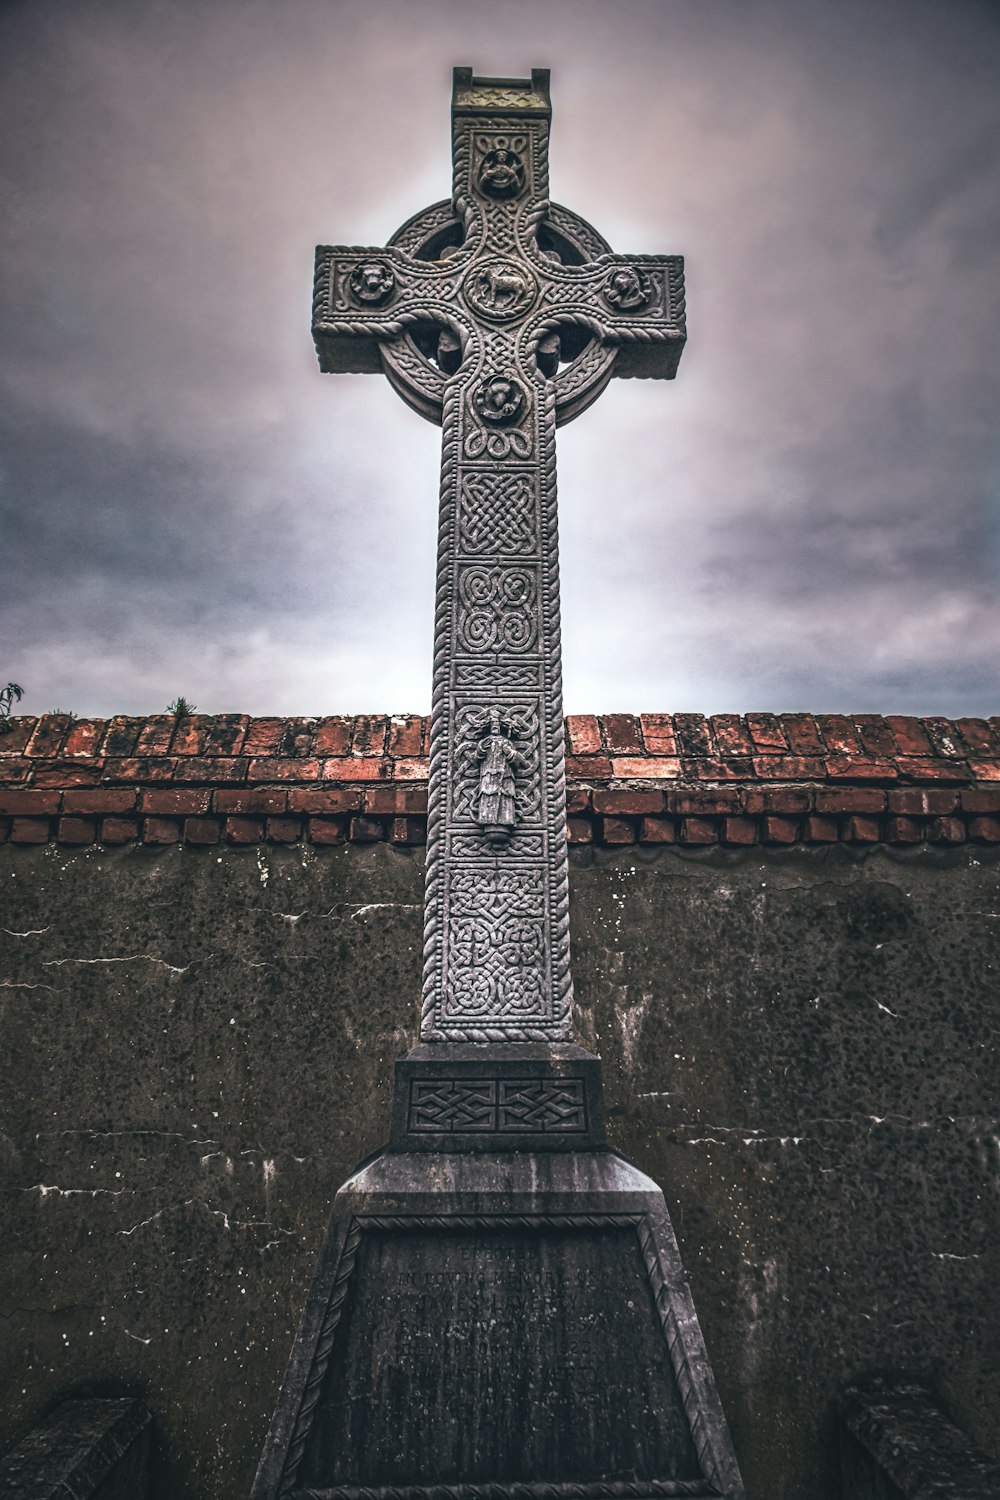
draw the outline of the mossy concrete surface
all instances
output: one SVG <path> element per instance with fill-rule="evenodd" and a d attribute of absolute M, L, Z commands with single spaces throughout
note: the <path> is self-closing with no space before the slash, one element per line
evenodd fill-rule
<path fill-rule="evenodd" d="M 0 1343 L 4 1431 L 14 1443 L 62 1396 L 142 1394 L 153 1411 L 156 1500 L 244 1500 L 251 1481 L 336 1187 L 387 1136 L 392 1062 L 415 1041 L 421 959 L 422 856 L 380 844 L 321 849 L 0 849 L 3 1028 L 5 1337 Z M 872 1367 L 927 1374 L 951 1412 L 985 1450 L 1000 1456 L 1000 1330 L 996 1314 L 1000 965 L 1000 862 L 984 850 L 827 850 L 574 852 L 572 920 L 579 1040 L 603 1056 L 609 1131 L 614 1146 L 657 1179 L 666 1195 L 749 1492 L 757 1500 L 833 1500 L 838 1494 L 834 1401 L 846 1382 Z"/>

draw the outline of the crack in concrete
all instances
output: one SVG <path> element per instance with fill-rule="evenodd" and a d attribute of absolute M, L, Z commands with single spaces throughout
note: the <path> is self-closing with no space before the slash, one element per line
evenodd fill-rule
<path fill-rule="evenodd" d="M 390 909 L 412 911 L 422 909 L 422 903 L 410 903 L 385 901 L 356 905 L 346 902 L 338 903 L 322 916 L 320 920 L 352 921 L 371 912 Z M 354 908 L 345 916 L 336 915 L 338 906 Z"/>
<path fill-rule="evenodd" d="M 119 1196 L 128 1191 L 124 1186 L 118 1189 L 97 1188 L 93 1189 L 67 1189 L 54 1185 L 48 1185 L 40 1183 L 20 1189 L 23 1193 L 38 1192 L 42 1199 L 50 1195 L 64 1196 Z"/>
<path fill-rule="evenodd" d="M 131 1136 L 177 1140 L 194 1147 L 215 1146 L 219 1144 L 215 1138 L 201 1139 L 190 1139 L 180 1132 L 148 1129 L 99 1130 L 90 1128 L 80 1128 L 55 1131 L 36 1132 L 34 1139 L 38 1140 L 51 1137 L 82 1136 L 97 1139 L 112 1139 Z"/>
<path fill-rule="evenodd" d="M 125 963 L 143 961 L 162 965 L 172 972 L 179 974 L 186 973 L 193 963 L 207 961 L 206 959 L 194 960 L 184 966 L 176 966 L 156 956 L 147 954 L 136 954 L 127 956 L 84 958 L 64 958 L 42 961 L 43 966 L 62 966 L 70 964 L 92 965 Z M 211 954 L 207 958 L 215 956 Z"/>
<path fill-rule="evenodd" d="M 191 1206 L 196 1206 L 203 1209 L 212 1217 L 221 1218 L 226 1230 L 263 1227 L 267 1227 L 271 1232 L 286 1238 L 294 1238 L 296 1234 L 295 1230 L 284 1229 L 274 1225 L 268 1220 L 254 1220 L 244 1221 L 230 1218 L 226 1211 L 212 1208 L 205 1200 L 190 1198 L 166 1206 L 130 1228 L 117 1231 L 122 1236 L 127 1237 L 157 1221 L 168 1213 Z"/>

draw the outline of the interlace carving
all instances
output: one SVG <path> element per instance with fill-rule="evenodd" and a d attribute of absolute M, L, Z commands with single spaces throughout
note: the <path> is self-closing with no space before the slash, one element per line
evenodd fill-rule
<path fill-rule="evenodd" d="M 411 1080 L 407 1129 L 415 1133 L 485 1132 L 518 1135 L 586 1132 L 587 1126 L 583 1079 L 500 1079 L 451 1079 Z"/>
<path fill-rule="evenodd" d="M 477 80 L 457 69 L 453 117 L 453 195 L 408 220 L 386 248 L 323 248 L 317 252 L 313 329 L 324 370 L 371 368 L 373 348 L 394 386 L 418 412 L 443 425 L 427 849 L 422 1037 L 423 1041 L 568 1040 L 572 1035 L 556 508 L 555 427 L 594 401 L 613 374 L 670 376 L 684 341 L 682 264 L 678 257 L 616 256 L 593 227 L 548 199 L 548 76 L 539 71 L 528 84 Z"/>
<path fill-rule="evenodd" d="M 485 1027 L 499 1028 L 510 1019 L 528 1021 L 537 1014 L 544 999 L 546 979 L 546 936 L 542 919 L 543 876 L 541 870 L 498 866 L 492 869 L 456 868 L 450 870 L 446 894 L 449 941 L 447 986 L 442 1018 L 445 1023 L 452 1017 L 475 1021 Z"/>
<path fill-rule="evenodd" d="M 462 552 L 474 554 L 490 551 L 509 554 L 529 553 L 535 550 L 537 542 L 536 493 L 532 475 L 521 473 L 494 474 L 489 471 L 470 471 L 463 477 L 459 521 L 460 528 L 459 545 Z"/>

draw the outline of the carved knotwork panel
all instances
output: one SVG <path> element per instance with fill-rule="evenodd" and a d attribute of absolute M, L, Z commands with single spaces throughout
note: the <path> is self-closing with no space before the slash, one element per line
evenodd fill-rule
<path fill-rule="evenodd" d="M 514 828 L 511 840 L 511 853 L 518 858 L 541 865 L 545 859 L 545 834 L 540 832 L 531 833 L 522 824 Z M 446 846 L 449 857 L 464 860 L 478 861 L 483 857 L 483 838 L 481 832 L 465 833 L 450 829 L 446 839 Z"/>
<path fill-rule="evenodd" d="M 461 553 L 476 555 L 482 553 L 533 554 L 538 545 L 537 480 L 532 470 L 495 473 L 491 470 L 472 470 L 463 475 L 459 504 L 459 549 Z"/>
<path fill-rule="evenodd" d="M 440 1029 L 472 1027 L 487 1028 L 526 1021 L 545 1022 L 550 1011 L 545 871 L 500 860 L 491 868 L 467 869 L 455 865 L 446 872 L 445 894 L 447 937 L 443 1006 L 437 1022 Z"/>
<path fill-rule="evenodd" d="M 528 688 L 541 688 L 546 670 L 541 662 L 481 664 L 457 659 L 453 664 L 453 684 L 455 689 L 490 688 L 498 693 L 519 691 Z"/>
<path fill-rule="evenodd" d="M 409 1093 L 408 1130 L 417 1133 L 450 1133 L 481 1132 L 518 1134 L 577 1133 L 587 1131 L 587 1118 L 584 1081 L 580 1078 L 552 1079 L 453 1079 L 411 1080 Z"/>

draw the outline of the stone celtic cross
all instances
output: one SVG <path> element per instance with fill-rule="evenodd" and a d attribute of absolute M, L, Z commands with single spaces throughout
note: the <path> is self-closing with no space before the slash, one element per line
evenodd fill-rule
<path fill-rule="evenodd" d="M 619 256 L 584 219 L 550 201 L 548 191 L 549 73 L 533 69 L 530 79 L 476 79 L 468 68 L 453 73 L 453 197 L 415 214 L 383 248 L 318 247 L 313 329 L 322 371 L 384 371 L 404 400 L 443 429 L 435 624 L 421 1040 L 425 1042 L 565 1042 L 571 1039 L 572 982 L 570 972 L 554 429 L 592 404 L 612 377 L 673 377 L 685 339 L 682 258 L 674 256 Z"/>

